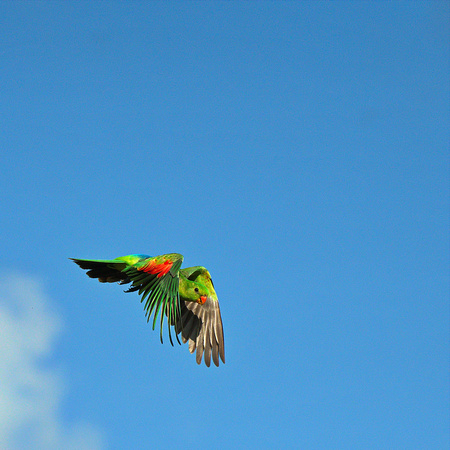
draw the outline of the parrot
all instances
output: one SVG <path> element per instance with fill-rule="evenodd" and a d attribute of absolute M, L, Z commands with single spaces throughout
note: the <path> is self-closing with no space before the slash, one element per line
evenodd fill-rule
<path fill-rule="evenodd" d="M 174 327 L 176 339 L 181 346 L 178 336 L 181 332 L 182 343 L 188 342 L 189 353 L 196 353 L 196 361 L 200 366 L 204 353 L 204 363 L 210 368 L 211 356 L 215 365 L 219 367 L 219 357 L 225 364 L 224 338 L 222 321 L 218 300 L 210 274 L 204 266 L 198 266 L 181 269 L 183 258 L 182 254 L 172 253 L 153 257 L 142 254 L 136 254 L 119 257 L 109 260 L 98 260 L 70 258 L 82 269 L 87 270 L 86 274 L 92 278 L 97 278 L 99 282 L 106 283 L 131 284 L 126 293 L 137 291 L 144 306 L 145 315 L 148 323 L 153 313 L 153 331 L 156 325 L 158 316 L 160 314 L 160 339 L 163 344 L 163 330 L 164 316 L 166 316 L 170 342 L 173 346 L 171 327 Z"/>

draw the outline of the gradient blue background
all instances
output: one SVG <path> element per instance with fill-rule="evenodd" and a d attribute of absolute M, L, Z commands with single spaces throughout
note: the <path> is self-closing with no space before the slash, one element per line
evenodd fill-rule
<path fill-rule="evenodd" d="M 38 363 L 60 374 L 65 386 L 58 412 L 61 426 L 69 428 L 80 420 L 92 425 L 102 437 L 99 448 L 413 448 L 442 449 L 450 447 L 449 422 L 449 2 L 7 2 L 0 3 L 0 235 L 1 271 L 40 280 L 50 307 L 65 325 L 51 352 Z M 137 294 L 124 294 L 118 285 L 101 285 L 88 277 L 66 258 L 109 258 L 132 253 L 162 254 L 177 251 L 185 256 L 184 266 L 203 265 L 211 271 L 220 301 L 225 333 L 226 364 L 216 369 L 197 365 L 185 346 L 162 345 L 145 320 Z"/>

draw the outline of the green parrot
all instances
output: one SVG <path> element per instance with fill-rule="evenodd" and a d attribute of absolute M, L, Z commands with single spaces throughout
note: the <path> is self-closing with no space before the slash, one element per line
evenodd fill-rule
<path fill-rule="evenodd" d="M 223 328 L 218 299 L 216 295 L 211 277 L 207 269 L 201 266 L 180 269 L 183 259 L 181 254 L 173 253 L 154 257 L 139 254 L 120 257 L 110 260 L 94 260 L 70 258 L 83 269 L 88 270 L 87 275 L 92 278 L 97 278 L 101 282 L 125 284 L 131 283 L 130 288 L 124 292 L 138 292 L 144 305 L 145 314 L 148 322 L 153 312 L 153 330 L 160 313 L 160 338 L 162 343 L 163 322 L 166 315 L 170 341 L 173 346 L 170 326 L 174 326 L 176 339 L 181 344 L 178 338 L 180 332 L 183 343 L 189 342 L 189 353 L 196 351 L 196 362 L 201 365 L 203 353 L 206 366 L 210 367 L 211 355 L 215 365 L 219 367 L 219 356 L 225 364 Z"/>

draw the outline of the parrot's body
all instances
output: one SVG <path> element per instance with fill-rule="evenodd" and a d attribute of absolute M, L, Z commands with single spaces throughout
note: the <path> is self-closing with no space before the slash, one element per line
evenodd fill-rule
<path fill-rule="evenodd" d="M 131 283 L 131 287 L 125 292 L 138 291 L 141 298 L 148 321 L 154 312 L 153 329 L 155 328 L 157 318 L 160 313 L 161 339 L 162 343 L 162 330 L 164 318 L 166 315 L 169 331 L 169 338 L 172 345 L 171 326 L 175 327 L 176 339 L 181 332 L 183 344 L 189 341 L 189 350 L 192 354 L 196 350 L 196 362 L 200 364 L 204 353 L 205 365 L 210 366 L 211 356 L 215 365 L 219 367 L 219 356 L 225 363 L 223 329 L 218 300 L 209 272 L 203 267 L 199 266 L 184 269 L 180 269 L 183 259 L 182 255 L 174 253 L 153 257 L 146 255 L 132 255 L 121 257 L 111 260 L 100 260 L 72 259 L 83 269 L 88 270 L 87 275 L 92 278 L 97 278 L 101 282 L 118 282 L 122 284 Z"/>

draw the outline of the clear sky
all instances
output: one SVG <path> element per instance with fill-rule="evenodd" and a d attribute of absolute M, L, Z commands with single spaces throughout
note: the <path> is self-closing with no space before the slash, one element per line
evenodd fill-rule
<path fill-rule="evenodd" d="M 0 3 L 0 288 L 0 447 L 13 449 L 276 448 L 326 449 L 331 448 L 449 448 L 449 225 L 449 39 L 449 2 L 32 2 L 4 1 Z M 226 364 L 217 367 L 198 366 L 186 346 L 160 345 L 159 335 L 147 324 L 137 294 L 124 294 L 121 285 L 103 285 L 89 278 L 67 258 L 108 258 L 135 253 L 155 255 L 173 252 L 184 254 L 184 267 L 203 265 L 211 272 L 220 301 L 225 335 Z"/>

